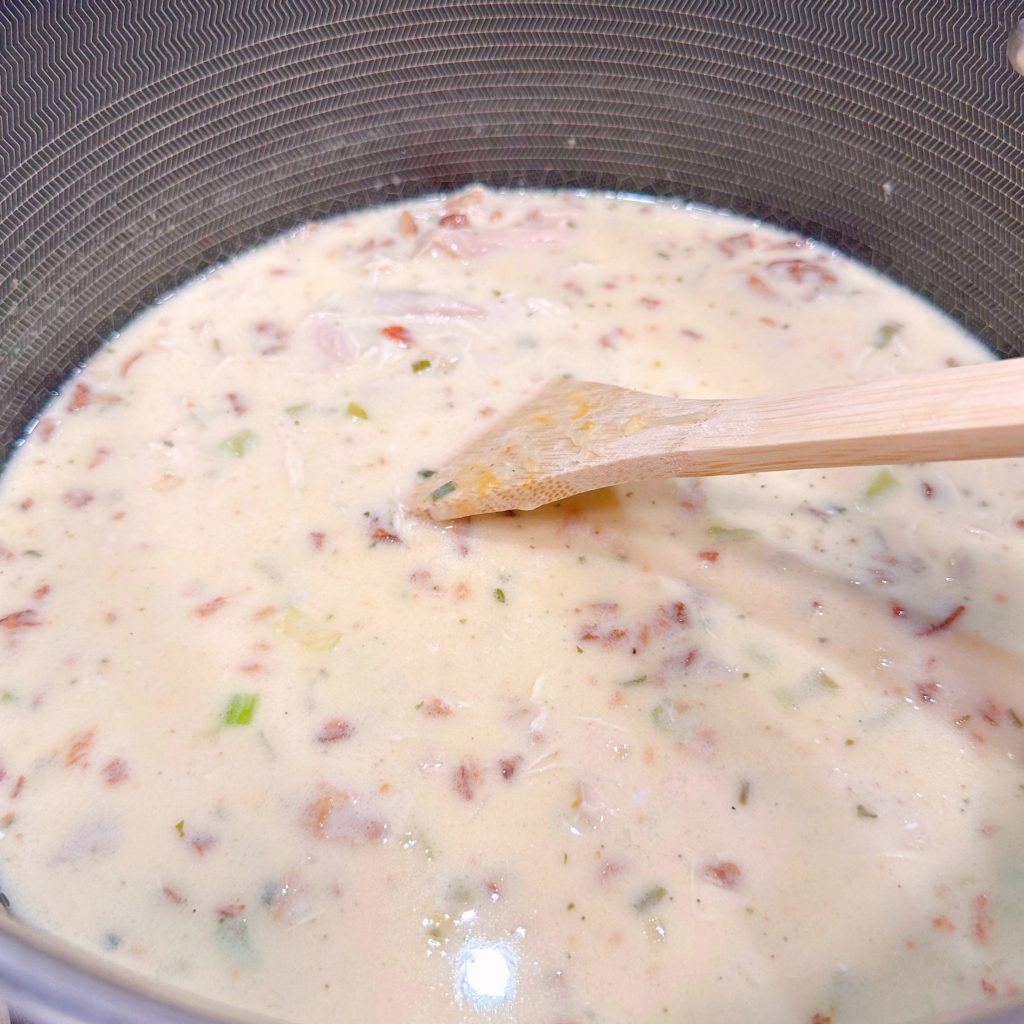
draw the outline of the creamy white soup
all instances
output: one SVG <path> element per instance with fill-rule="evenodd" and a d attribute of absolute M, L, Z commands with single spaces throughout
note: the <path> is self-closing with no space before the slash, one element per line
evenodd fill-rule
<path fill-rule="evenodd" d="M 306 225 L 183 287 L 110 340 L 41 416 L 0 486 L 0 885 L 15 917 L 200 995 L 304 1024 L 409 1022 L 873 1024 L 980 1012 L 1019 997 L 1024 978 L 1024 479 L 1020 462 L 913 465 L 636 484 L 525 512 L 436 525 L 403 512 L 402 497 L 467 439 L 557 374 L 697 398 L 782 392 L 982 361 L 992 356 L 932 306 L 823 246 L 733 216 L 662 202 L 580 194 L 470 191 Z"/>

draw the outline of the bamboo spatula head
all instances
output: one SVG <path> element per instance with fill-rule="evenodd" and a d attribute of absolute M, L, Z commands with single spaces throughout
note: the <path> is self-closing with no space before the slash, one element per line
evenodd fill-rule
<path fill-rule="evenodd" d="M 661 418 L 651 406 L 656 397 L 609 385 L 559 378 L 549 382 L 523 404 L 500 419 L 461 450 L 428 480 L 414 489 L 407 502 L 412 511 L 438 521 L 510 509 L 527 510 L 579 493 L 629 480 L 629 470 L 616 480 L 614 470 L 616 443 L 654 425 L 652 418 L 676 425 L 701 422 L 711 414 L 715 403 L 670 401 L 673 415 Z"/>

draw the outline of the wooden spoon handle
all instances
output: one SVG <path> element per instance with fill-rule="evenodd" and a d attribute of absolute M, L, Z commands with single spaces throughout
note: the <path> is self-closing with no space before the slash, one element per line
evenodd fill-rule
<path fill-rule="evenodd" d="M 678 448 L 654 476 L 679 476 L 924 461 L 973 459 L 1024 455 L 1024 358 L 892 378 L 777 397 L 727 400 L 715 404 L 714 410 L 697 429 L 699 441 L 694 437 L 694 427 L 678 426 Z"/>

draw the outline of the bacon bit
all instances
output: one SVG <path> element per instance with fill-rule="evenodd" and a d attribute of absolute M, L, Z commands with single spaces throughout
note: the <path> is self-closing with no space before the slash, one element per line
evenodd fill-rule
<path fill-rule="evenodd" d="M 172 887 L 165 884 L 162 888 L 162 892 L 166 899 L 176 905 L 181 905 L 186 902 L 185 898 L 179 891 Z"/>
<path fill-rule="evenodd" d="M 23 790 L 26 782 L 26 775 L 20 774 L 11 790 L 10 799 L 12 800 L 17 799 Z"/>
<path fill-rule="evenodd" d="M 832 1016 L 817 1012 L 811 1017 L 810 1024 L 832 1024 Z"/>
<path fill-rule="evenodd" d="M 670 616 L 673 621 L 681 625 L 688 625 L 688 612 L 685 603 L 676 601 L 672 605 L 664 606 L 662 611 Z"/>
<path fill-rule="evenodd" d="M 765 325 L 770 327 L 774 327 L 778 325 L 778 322 L 775 318 L 767 316 L 759 316 L 759 322 Z"/>
<path fill-rule="evenodd" d="M 459 765 L 454 774 L 453 785 L 456 792 L 466 800 L 473 800 L 476 788 L 482 779 L 482 773 L 479 764 L 476 759 L 471 757 Z"/>
<path fill-rule="evenodd" d="M 837 277 L 826 267 L 819 263 L 803 259 L 794 259 L 770 261 L 765 268 L 770 272 L 778 272 L 788 275 L 792 281 L 802 284 L 808 279 L 816 286 L 832 285 L 837 283 Z"/>
<path fill-rule="evenodd" d="M 916 691 L 921 702 L 930 703 L 936 703 L 938 698 L 938 693 L 941 687 L 935 680 L 916 684 Z"/>
<path fill-rule="evenodd" d="M 511 758 L 500 759 L 498 763 L 500 772 L 504 780 L 510 781 L 514 776 L 519 765 L 522 761 L 521 756 L 517 755 Z"/>
<path fill-rule="evenodd" d="M 56 425 L 55 421 L 48 417 L 40 417 L 36 430 L 42 443 L 48 442 L 52 437 L 56 430 Z"/>
<path fill-rule="evenodd" d="M 409 331 L 404 325 L 398 324 L 391 324 L 380 329 L 380 333 L 384 336 L 398 343 L 401 348 L 407 348 L 413 345 L 413 340 Z"/>
<path fill-rule="evenodd" d="M 716 861 L 705 866 L 703 873 L 710 881 L 723 888 L 734 889 L 738 886 L 742 876 L 742 871 L 734 862 Z"/>
<path fill-rule="evenodd" d="M 316 737 L 317 741 L 322 744 L 330 744 L 351 738 L 354 733 L 354 727 L 344 719 L 335 718 L 326 722 L 322 727 Z"/>
<path fill-rule="evenodd" d="M 1000 724 L 1001 714 L 1001 710 L 991 699 L 987 699 L 983 704 L 978 707 L 978 710 L 984 720 L 995 727 Z"/>
<path fill-rule="evenodd" d="M 745 278 L 745 282 L 752 291 L 764 297 L 775 297 L 776 293 L 759 274 L 751 272 L 746 274 Z"/>
<path fill-rule="evenodd" d="M 252 617 L 254 621 L 263 621 L 271 617 L 276 614 L 276 607 L 267 605 L 262 607 L 255 612 Z"/>
<path fill-rule="evenodd" d="M 122 378 L 126 378 L 131 369 L 135 363 L 147 354 L 143 351 L 138 351 L 126 359 L 121 365 L 119 373 Z"/>
<path fill-rule="evenodd" d="M 126 763 L 121 757 L 115 757 L 106 764 L 102 769 L 104 780 L 107 785 L 116 785 L 127 780 L 129 776 L 129 771 Z"/>
<path fill-rule="evenodd" d="M 237 901 L 232 903 L 224 905 L 216 909 L 216 914 L 221 921 L 237 917 L 244 913 L 245 909 L 245 904 Z"/>
<path fill-rule="evenodd" d="M 433 698 L 425 704 L 424 709 L 425 713 L 430 717 L 450 717 L 454 712 L 453 707 L 445 700 L 438 698 Z"/>
<path fill-rule="evenodd" d="M 40 600 L 46 597 L 51 591 L 50 585 L 44 583 L 36 587 L 32 594 L 33 598 Z"/>
<path fill-rule="evenodd" d="M 246 400 L 236 392 L 229 392 L 227 398 L 232 410 L 235 414 L 240 416 L 249 411 L 249 406 Z"/>
<path fill-rule="evenodd" d="M 990 996 L 993 996 L 997 995 L 997 987 L 990 981 L 988 979 L 982 978 L 980 982 L 980 986 L 985 993 Z"/>
<path fill-rule="evenodd" d="M 290 276 L 291 272 L 290 269 L 283 267 L 271 267 L 268 272 L 271 277 L 281 278 L 283 277 Z"/>
<path fill-rule="evenodd" d="M 1016 520 L 1015 525 L 1019 528 L 1024 529 L 1024 518 L 1020 518 Z"/>
<path fill-rule="evenodd" d="M 500 883 L 494 880 L 486 880 L 484 883 L 484 888 L 489 900 L 493 903 L 497 902 L 502 898 L 503 894 Z"/>
<path fill-rule="evenodd" d="M 443 588 L 440 584 L 435 583 L 431 572 L 426 569 L 415 570 L 409 574 L 409 582 L 419 589 L 426 590 L 431 590 L 436 593 L 442 592 Z"/>
<path fill-rule="evenodd" d="M 321 531 L 311 531 L 309 535 L 310 541 L 315 551 L 322 551 L 324 548 L 326 540 L 326 533 Z"/>
<path fill-rule="evenodd" d="M 921 487 L 922 493 L 925 499 L 931 499 L 934 497 L 935 491 L 934 487 L 926 481 L 921 481 Z"/>
<path fill-rule="evenodd" d="M 64 493 L 63 499 L 66 504 L 73 508 L 80 508 L 90 503 L 94 500 L 94 495 L 92 491 L 84 488 L 72 488 Z"/>
<path fill-rule="evenodd" d="M 9 631 L 18 629 L 31 628 L 40 625 L 37 611 L 33 609 L 25 609 L 7 615 L 0 619 L 0 626 Z"/>
<path fill-rule="evenodd" d="M 948 357 L 944 360 L 945 366 L 950 368 L 954 368 L 961 365 L 958 359 L 954 357 Z"/>
<path fill-rule="evenodd" d="M 456 600 L 462 601 L 468 599 L 471 595 L 472 592 L 470 584 L 465 580 L 461 580 L 456 583 L 453 593 Z"/>
<path fill-rule="evenodd" d="M 706 550 L 698 553 L 698 557 L 703 561 L 713 563 L 717 561 L 719 557 L 719 552 L 716 550 Z"/>
<path fill-rule="evenodd" d="M 736 255 L 740 252 L 754 248 L 754 242 L 752 234 L 748 232 L 740 233 L 721 240 L 717 243 L 717 248 L 726 256 L 730 258 Z"/>
<path fill-rule="evenodd" d="M 65 763 L 67 767 L 79 766 L 83 769 L 88 767 L 90 750 L 93 742 L 96 730 L 93 728 L 85 732 L 75 735 L 70 742 L 65 757 Z"/>
<path fill-rule="evenodd" d="M 972 923 L 972 936 L 979 945 L 987 945 L 991 936 L 993 924 L 989 898 L 984 894 L 980 894 L 975 898 Z"/>
<path fill-rule="evenodd" d="M 226 604 L 227 598 L 222 595 L 220 595 L 201 605 L 193 610 L 194 615 L 201 618 L 206 618 L 218 611 Z"/>
<path fill-rule="evenodd" d="M 629 340 L 632 336 L 631 332 L 622 327 L 616 327 L 600 336 L 599 341 L 600 347 L 611 350 L 618 349 L 618 341 L 621 339 Z"/>
<path fill-rule="evenodd" d="M 217 838 L 207 833 L 201 833 L 191 838 L 189 844 L 194 851 L 201 857 L 209 850 L 217 845 Z"/>
<path fill-rule="evenodd" d="M 919 635 L 926 636 L 932 635 L 949 627 L 961 617 L 965 611 L 965 606 L 961 604 L 956 607 L 952 612 L 939 622 L 928 626 L 919 632 Z"/>
<path fill-rule="evenodd" d="M 470 227 L 470 222 L 469 217 L 464 213 L 456 211 L 447 213 L 440 217 L 438 224 L 443 227 L 460 228 Z"/>
<path fill-rule="evenodd" d="M 72 395 L 67 407 L 68 413 L 75 413 L 87 407 L 92 402 L 92 392 L 90 386 L 83 382 L 77 382 L 72 391 Z"/>
<path fill-rule="evenodd" d="M 380 543 L 395 544 L 402 544 L 401 538 L 396 534 L 383 528 L 378 526 L 371 531 L 371 547 L 375 546 Z"/>
<path fill-rule="evenodd" d="M 638 299 L 638 303 L 645 308 L 650 309 L 654 309 L 660 307 L 662 304 L 662 300 L 651 296 L 643 296 Z"/>
<path fill-rule="evenodd" d="M 483 407 L 478 410 L 477 415 L 482 418 L 490 418 L 496 414 L 497 410 L 494 406 L 489 405 Z"/>
<path fill-rule="evenodd" d="M 893 617 L 900 618 L 904 618 L 907 614 L 902 605 L 894 601 L 890 601 L 890 610 Z"/>
<path fill-rule="evenodd" d="M 945 915 L 934 916 L 931 923 L 934 930 L 942 930 L 951 932 L 955 931 L 955 926 L 951 920 Z"/>
<path fill-rule="evenodd" d="M 88 470 L 94 469 L 104 462 L 111 453 L 110 448 L 102 444 L 96 448 L 92 457 L 87 465 Z"/>
<path fill-rule="evenodd" d="M 241 664 L 238 669 L 243 673 L 253 675 L 261 673 L 265 670 L 265 666 L 261 663 L 254 661 Z"/>
<path fill-rule="evenodd" d="M 416 236 L 418 229 L 415 219 L 409 211 L 403 211 L 399 219 L 399 232 L 403 237 L 410 238 Z"/>
<path fill-rule="evenodd" d="M 378 793 L 381 795 L 386 795 L 390 793 L 392 788 L 389 782 L 382 782 L 378 788 Z"/>
<path fill-rule="evenodd" d="M 28 511 L 35 505 L 35 498 L 27 497 L 20 502 L 18 507 L 22 511 Z M 0 557 L 2 557 L 1 553 Z"/>
<path fill-rule="evenodd" d="M 256 333 L 268 339 L 268 343 L 259 348 L 260 355 L 271 355 L 288 349 L 287 339 L 290 333 L 280 325 L 269 321 L 261 321 L 254 324 L 253 328 Z"/>
<path fill-rule="evenodd" d="M 302 818 L 304 828 L 315 838 L 326 840 L 340 840 L 355 846 L 378 842 L 385 836 L 386 828 L 384 823 L 367 815 L 358 808 L 357 803 L 349 793 L 333 787 L 325 787 L 324 791 L 305 807 Z"/>
<path fill-rule="evenodd" d="M 687 328 L 680 328 L 679 333 L 684 337 L 691 340 L 703 340 L 703 334 L 694 330 Z"/>

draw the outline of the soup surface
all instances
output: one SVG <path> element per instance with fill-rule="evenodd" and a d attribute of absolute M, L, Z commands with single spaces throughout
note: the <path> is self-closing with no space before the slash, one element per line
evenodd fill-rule
<path fill-rule="evenodd" d="M 302 1023 L 515 1021 L 531 1024 L 890 1022 L 979 1012 L 1018 997 L 1024 978 L 1024 629 L 1024 479 L 1019 462 L 941 464 L 660 482 L 596 493 L 537 511 L 438 525 L 405 515 L 401 497 L 467 438 L 558 373 L 686 397 L 751 396 L 982 361 L 990 355 L 932 307 L 828 249 L 729 215 L 625 197 L 470 190 L 463 195 L 383 208 L 301 228 L 182 288 L 110 341 L 48 409 L 5 473 L 0 491 L 0 878 L 15 915 L 179 987 Z"/>

